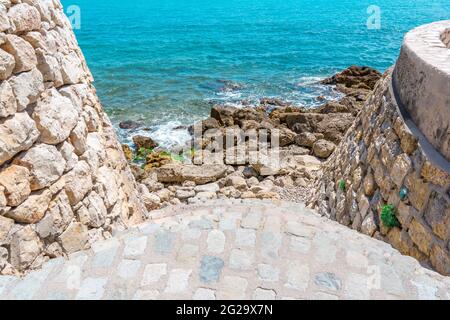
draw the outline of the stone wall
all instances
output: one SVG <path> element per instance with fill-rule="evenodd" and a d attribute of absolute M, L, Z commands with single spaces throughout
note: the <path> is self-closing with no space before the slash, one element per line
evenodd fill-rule
<path fill-rule="evenodd" d="M 72 253 L 88 247 L 91 242 L 110 236 L 112 232 L 142 221 L 146 213 L 136 194 L 136 183 L 129 169 L 109 120 L 103 111 L 92 84 L 93 80 L 69 23 L 58 0 L 1 0 L 0 5 L 0 212 L 0 273 L 11 274 L 40 266 L 47 259 Z"/>
<path fill-rule="evenodd" d="M 423 145 L 406 124 L 399 110 L 393 94 L 392 69 L 387 71 L 376 86 L 374 91 L 335 152 L 324 165 L 322 175 L 316 180 L 314 193 L 311 200 L 310 206 L 319 210 L 321 214 L 370 236 L 389 242 L 403 254 L 412 256 L 443 274 L 450 276 L 450 177 L 449 172 L 436 163 L 424 150 Z M 386 220 L 382 217 L 384 208 L 385 213 L 395 214 L 394 225 L 387 226 Z"/>
<path fill-rule="evenodd" d="M 413 30 L 406 35 L 395 68 L 393 78 L 397 93 L 412 120 L 433 147 L 439 151 L 450 162 L 450 51 L 448 47 L 448 31 L 450 27 L 450 19 L 422 26 Z"/>

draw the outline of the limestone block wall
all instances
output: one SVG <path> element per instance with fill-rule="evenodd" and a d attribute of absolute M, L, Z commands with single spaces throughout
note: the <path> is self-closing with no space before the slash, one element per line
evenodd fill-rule
<path fill-rule="evenodd" d="M 110 122 L 103 110 L 92 84 L 93 80 L 59 0 L 1 0 L 0 5 L 0 274 L 11 274 L 40 266 L 47 259 L 72 253 L 85 248 L 93 241 L 107 237 L 113 232 L 142 221 L 146 213 L 136 193 L 136 183 L 130 171 Z"/>
<path fill-rule="evenodd" d="M 402 52 L 395 68 L 386 72 L 335 152 L 324 165 L 322 176 L 315 182 L 316 190 L 309 204 L 328 217 L 370 236 L 389 242 L 403 254 L 412 256 L 443 274 L 450 275 L 450 164 L 445 158 L 446 145 L 450 139 L 448 129 L 449 110 L 450 82 L 434 82 L 441 77 L 446 77 L 450 61 L 442 68 L 427 68 L 425 59 L 411 58 L 416 54 L 407 47 Z M 430 25 L 414 30 L 412 34 L 433 34 L 435 38 L 430 44 L 440 40 L 439 50 L 443 47 L 442 40 L 448 44 L 449 34 L 445 26 L 450 27 L 450 21 Z M 443 49 L 440 56 L 427 56 L 434 61 L 442 61 L 448 58 L 450 50 Z M 415 118 L 425 113 L 427 107 L 429 114 L 416 123 Z M 422 81 L 417 82 L 418 73 L 422 72 Z M 391 222 L 386 220 L 386 216 L 395 217 Z M 406 101 L 401 101 L 401 97 L 406 97 Z M 412 101 L 413 94 L 417 99 Z M 397 89 L 404 93 L 398 94 Z M 435 32 L 436 26 L 440 32 Z"/>
<path fill-rule="evenodd" d="M 450 175 L 428 159 L 416 137 L 411 133 L 398 112 L 389 87 L 393 70 L 389 70 L 377 85 L 375 90 L 334 154 L 325 163 L 322 176 L 316 181 L 316 191 L 313 196 L 311 203 L 321 214 L 363 233 L 390 243 L 403 254 L 412 256 L 443 274 L 450 275 Z M 398 222 L 396 227 L 387 227 L 381 219 L 382 210 L 385 205 L 392 205 Z"/>

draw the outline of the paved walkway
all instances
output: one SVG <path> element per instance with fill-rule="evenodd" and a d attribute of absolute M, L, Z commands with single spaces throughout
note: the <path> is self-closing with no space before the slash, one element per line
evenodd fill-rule
<path fill-rule="evenodd" d="M 423 268 L 413 258 L 402 256 L 387 244 L 365 236 L 320 216 L 298 204 L 255 201 L 221 200 L 199 206 L 179 208 L 169 208 L 155 213 L 155 220 L 118 235 L 109 240 L 97 243 L 91 250 L 71 255 L 68 260 L 56 259 L 49 261 L 42 270 L 33 272 L 21 280 L 10 277 L 0 277 L 0 298 L 5 299 L 387 299 L 450 299 L 450 279 Z"/>

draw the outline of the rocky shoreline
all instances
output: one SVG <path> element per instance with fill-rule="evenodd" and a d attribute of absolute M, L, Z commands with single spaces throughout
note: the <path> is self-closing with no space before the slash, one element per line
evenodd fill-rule
<path fill-rule="evenodd" d="M 259 106 L 239 109 L 234 107 L 219 105 L 212 107 L 210 116 L 190 128 L 190 133 L 194 135 L 194 127 L 201 131 L 203 139 L 200 146 L 189 145 L 189 154 L 180 152 L 172 153 L 158 149 L 158 145 L 151 137 L 133 136 L 134 146 L 123 145 L 123 149 L 138 183 L 141 196 L 148 210 L 154 210 L 171 205 L 194 204 L 208 200 L 229 198 L 240 199 L 279 199 L 297 202 L 302 202 L 309 197 L 312 183 L 320 172 L 322 163 L 332 154 L 354 121 L 357 114 L 381 77 L 381 73 L 368 67 L 353 66 L 327 79 L 323 80 L 321 84 L 334 86 L 344 96 L 338 101 L 329 101 L 317 108 L 312 109 L 299 107 L 276 99 L 261 99 Z M 251 132 L 266 132 L 279 135 L 279 148 L 275 149 L 280 160 L 277 166 L 269 165 L 262 160 L 252 164 L 246 153 L 250 143 L 247 138 L 237 138 L 233 145 L 225 146 L 218 154 L 224 153 L 218 162 L 207 161 L 212 156 L 217 157 L 217 150 L 210 151 L 216 137 L 226 137 L 236 131 Z M 121 129 L 133 130 L 137 126 L 131 120 L 120 123 Z M 235 155 L 244 154 L 244 157 L 227 157 L 230 152 Z M 269 142 L 268 152 L 273 151 Z M 316 97 L 320 101 L 324 97 Z"/>

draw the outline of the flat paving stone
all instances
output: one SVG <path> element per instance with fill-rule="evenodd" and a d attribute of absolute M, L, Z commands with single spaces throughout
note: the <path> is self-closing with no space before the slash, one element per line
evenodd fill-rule
<path fill-rule="evenodd" d="M 450 278 L 424 268 L 413 258 L 404 256 L 387 244 L 366 236 L 319 215 L 301 204 L 252 200 L 216 200 L 190 206 L 168 207 L 151 214 L 154 220 L 116 234 L 110 240 L 93 243 L 92 249 L 70 255 L 67 260 L 60 258 L 51 260 L 40 270 L 31 272 L 22 278 L 0 276 L 0 299 L 92 300 L 101 299 L 124 299 L 147 300 L 162 299 L 229 300 L 252 299 L 262 300 L 285 299 L 421 299 L 425 300 L 450 299 Z"/>
<path fill-rule="evenodd" d="M 221 274 L 222 270 L 225 265 L 224 261 L 220 258 L 212 256 L 204 256 L 201 262 L 200 271 L 200 280 L 205 283 L 218 282 L 220 279 Z"/>

